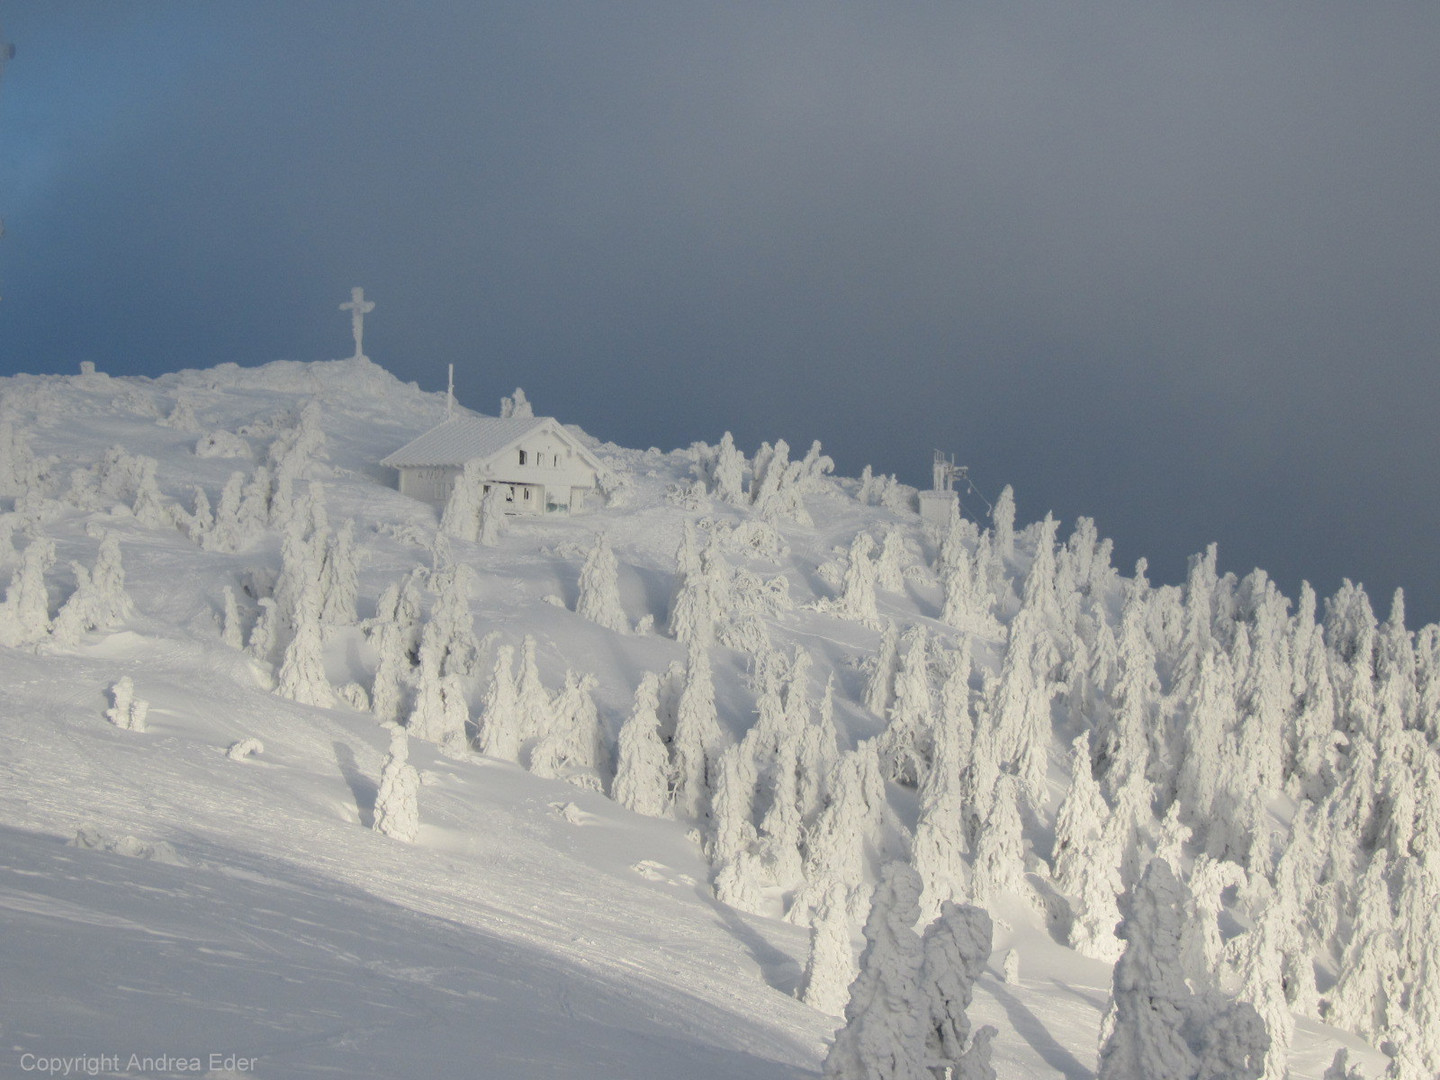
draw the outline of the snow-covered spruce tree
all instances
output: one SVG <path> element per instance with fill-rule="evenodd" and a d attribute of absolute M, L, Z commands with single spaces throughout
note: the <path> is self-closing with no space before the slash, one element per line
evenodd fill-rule
<path fill-rule="evenodd" d="M 988 816 L 976 842 L 972 894 L 975 904 L 988 905 L 1006 893 L 1018 893 L 1025 887 L 1025 848 L 1020 811 L 1020 782 L 1009 773 L 1002 773 L 995 788 L 995 796 Z"/>
<path fill-rule="evenodd" d="M 821 898 L 811 918 L 809 947 L 799 992 L 800 999 L 814 1009 L 832 1015 L 841 1015 L 849 998 L 849 989 L 857 971 L 851 940 L 848 891 L 844 886 L 832 882 Z"/>
<path fill-rule="evenodd" d="M 654 817 L 664 816 L 668 807 L 668 753 L 659 733 L 660 679 L 654 672 L 647 672 L 637 687 L 632 712 L 619 732 L 613 798 L 624 807 L 644 815 Z"/>
<path fill-rule="evenodd" d="M 553 701 L 551 723 L 532 748 L 530 759 L 530 771 L 538 776 L 553 779 L 563 779 L 577 786 L 604 793 L 610 770 L 610 764 L 593 695 L 596 682 L 594 676 L 567 671 L 565 682 Z"/>
<path fill-rule="evenodd" d="M 762 781 L 768 790 L 769 804 L 760 821 L 758 832 L 757 855 L 770 882 L 787 891 L 799 884 L 803 875 L 802 841 L 803 821 L 799 800 L 798 753 L 802 728 L 789 723 L 785 736 L 777 745 L 772 764 Z"/>
<path fill-rule="evenodd" d="M 839 756 L 838 735 L 834 718 L 834 682 L 833 674 L 827 680 L 826 687 L 811 721 L 803 727 L 799 752 L 799 805 L 807 830 L 813 826 L 823 805 L 826 792 L 826 780 Z"/>
<path fill-rule="evenodd" d="M 292 637 L 286 647 L 278 674 L 276 692 L 283 696 L 304 704 L 327 707 L 334 703 L 334 694 L 325 672 L 323 657 L 323 630 L 321 622 L 321 582 L 313 579 L 301 593 L 293 613 Z"/>
<path fill-rule="evenodd" d="M 938 1077 L 972 1077 L 995 1076 L 988 1068 L 988 1044 L 996 1029 L 988 1027 L 989 1036 L 970 1045 L 970 1022 L 967 1011 L 973 996 L 973 985 L 987 964 L 991 949 L 993 926 L 989 913 L 982 908 L 946 901 L 937 918 L 926 927 L 922 940 L 923 959 L 919 975 L 920 988 L 926 999 L 928 1020 L 925 1032 L 925 1066 Z"/>
<path fill-rule="evenodd" d="M 681 543 L 676 554 L 676 587 L 671 606 L 668 625 L 669 633 L 686 646 L 695 641 L 702 645 L 712 644 L 714 632 L 714 613 L 708 609 L 709 594 L 702 586 L 702 569 L 700 553 L 693 523 L 687 519 L 684 523 Z"/>
<path fill-rule="evenodd" d="M 752 477 L 749 494 L 753 510 L 761 517 L 772 517 L 777 515 L 780 490 L 789 462 L 789 445 L 783 438 L 772 447 L 767 443 L 756 453 L 752 468 Z"/>
<path fill-rule="evenodd" d="M 12 419 L 4 418 L 0 420 L 0 496 L 11 497 L 24 496 L 38 484 L 41 471 L 32 453 L 25 433 Z"/>
<path fill-rule="evenodd" d="M 123 730 L 142 732 L 146 730 L 146 718 L 149 706 L 148 702 L 135 698 L 133 681 L 129 675 L 121 677 L 110 689 L 112 705 L 105 713 L 106 718 L 117 727 Z"/>
<path fill-rule="evenodd" d="M 442 514 L 440 528 L 443 533 L 456 539 L 473 542 L 478 540 L 482 500 L 484 496 L 485 480 L 481 473 L 482 463 L 477 459 L 466 463 L 461 473 L 456 477 Z"/>
<path fill-rule="evenodd" d="M 515 683 L 518 702 L 519 728 L 519 737 L 522 747 L 544 736 L 552 727 L 554 712 L 550 696 L 544 687 L 538 668 L 537 643 L 532 635 L 527 634 L 522 641 L 520 659 Z"/>
<path fill-rule="evenodd" d="M 680 816 L 698 820 L 709 812 L 720 757 L 730 740 L 719 724 L 710 662 L 705 648 L 697 643 L 691 643 L 684 687 L 679 700 L 674 736 L 671 745 L 672 767 L 670 786 L 670 801 Z"/>
<path fill-rule="evenodd" d="M 393 730 L 388 754 L 382 766 L 380 781 L 374 807 L 373 828 L 384 835 L 405 842 L 414 842 L 418 829 L 418 797 L 420 785 L 419 774 L 408 759 L 408 735 L 404 728 L 396 726 Z"/>
<path fill-rule="evenodd" d="M 242 621 L 234 589 L 228 585 L 223 588 L 223 601 L 221 631 L 221 636 L 223 643 L 233 649 L 239 650 L 244 648 L 244 634 Z"/>
<path fill-rule="evenodd" d="M 479 750 L 485 755 L 518 762 L 523 742 L 519 697 L 514 671 L 514 648 L 508 644 L 497 648 L 491 679 L 481 709 L 477 742 Z"/>
<path fill-rule="evenodd" d="M 1193 995 L 1185 983 L 1181 951 L 1183 890 L 1165 859 L 1151 859 L 1134 888 L 1124 896 L 1121 905 L 1123 920 L 1118 932 L 1126 947 L 1115 967 L 1110 1010 L 1103 1025 L 1098 1080 L 1259 1080 L 1270 1040 L 1262 1020 L 1249 1003 Z"/>
<path fill-rule="evenodd" d="M 886 620 L 882 633 L 879 649 L 870 666 L 870 673 L 866 688 L 864 705 L 873 713 L 882 718 L 887 716 L 894 694 L 894 682 L 899 669 L 899 634 L 893 621 Z"/>
<path fill-rule="evenodd" d="M 762 909 L 760 861 L 755 851 L 757 835 L 753 820 L 753 800 L 757 781 L 752 755 L 739 744 L 728 747 L 720 756 L 712 799 L 712 831 L 709 847 L 713 886 L 717 899 L 738 909 L 758 913 Z"/>
<path fill-rule="evenodd" d="M 101 541 L 95 565 L 90 572 L 78 564 L 72 564 L 78 586 L 57 614 L 53 624 L 53 636 L 58 643 L 72 645 L 77 644 L 82 634 L 92 629 L 114 626 L 125 618 L 131 610 L 130 600 L 125 590 L 125 579 L 118 542 L 113 533 L 107 532 Z"/>
<path fill-rule="evenodd" d="M 1150 775 L 1151 732 L 1160 727 L 1156 712 L 1161 688 L 1156 669 L 1156 650 L 1147 631 L 1149 608 L 1142 559 L 1134 577 L 1125 590 L 1116 652 L 1114 684 L 1110 694 L 1110 707 L 1097 727 L 1097 736 L 1092 745 L 1097 773 L 1107 798 L 1114 804 L 1122 789 L 1133 783 L 1135 777 L 1144 778 Z M 1157 762 L 1157 772 L 1169 772 L 1168 762 Z"/>
<path fill-rule="evenodd" d="M 745 455 L 736 447 L 731 433 L 726 431 L 717 447 L 712 474 L 712 494 L 722 501 L 740 506 L 744 501 L 743 479 L 745 467 Z"/>
<path fill-rule="evenodd" d="M 45 576 L 55 560 L 55 545 L 49 538 L 37 536 L 25 547 L 19 566 L 12 575 L 4 600 L 0 605 L 0 647 L 15 647 L 34 643 L 44 639 L 49 632 L 51 625 Z"/>
<path fill-rule="evenodd" d="M 1263 1080 L 1283 1080 L 1288 1074 L 1287 1062 L 1294 1031 L 1294 1020 L 1285 994 L 1283 939 L 1288 929 L 1302 914 L 1294 908 L 1281 904 L 1261 878 L 1255 882 L 1258 894 L 1251 906 L 1257 913 L 1252 927 L 1231 944 L 1240 978 L 1239 998 L 1252 1004 L 1263 1020 L 1270 1037 L 1264 1060 Z"/>
<path fill-rule="evenodd" d="M 879 555 L 875 562 L 875 583 L 879 588 L 893 592 L 903 592 L 905 587 L 904 575 L 909 557 L 905 539 L 900 529 L 894 525 L 885 530 L 882 540 Z"/>
<path fill-rule="evenodd" d="M 533 409 L 522 388 L 516 387 L 513 396 L 502 397 L 500 412 L 501 418 L 529 418 L 534 416 Z"/>
<path fill-rule="evenodd" d="M 866 942 L 844 1014 L 846 1023 L 837 1033 L 821 1070 L 826 1080 L 917 1080 L 925 1076 L 926 1021 L 929 1003 L 918 984 L 923 958 L 921 938 L 915 932 L 922 884 L 918 874 L 905 863 L 894 862 L 883 869 L 863 931 Z"/>
<path fill-rule="evenodd" d="M 928 635 L 923 625 L 917 624 L 906 631 L 900 646 L 903 657 L 899 671 L 894 680 L 894 697 L 888 713 L 888 722 L 877 743 L 883 768 L 888 778 L 909 786 L 918 786 L 929 768 L 934 711 L 930 684 Z"/>
<path fill-rule="evenodd" d="M 467 725 L 470 719 L 462 680 L 472 673 L 478 653 L 468 595 L 468 568 L 458 567 L 442 571 L 431 578 L 436 597 L 421 637 L 416 693 L 407 728 L 413 736 L 436 743 L 448 755 L 464 756 L 468 749 Z"/>
<path fill-rule="evenodd" d="M 1115 966 L 1110 1010 L 1100 1054 L 1097 1080 L 1195 1080 L 1200 1062 L 1182 1034 L 1190 1011 L 1190 993 L 1185 984 L 1180 957 L 1181 889 L 1166 861 L 1152 860 L 1132 893 L 1125 894 L 1121 906 L 1124 920 L 1118 931 L 1126 946 Z"/>
<path fill-rule="evenodd" d="M 354 541 L 355 520 L 347 519 L 336 531 L 327 537 L 320 562 L 321 604 L 320 620 L 323 627 L 334 628 L 352 626 L 357 621 L 356 598 L 358 590 L 359 554 Z"/>
<path fill-rule="evenodd" d="M 1395 999 L 1401 962 L 1394 927 L 1394 916 L 1386 876 L 1387 863 L 1384 851 L 1375 853 L 1358 886 L 1351 936 L 1341 958 L 1339 977 L 1328 995 L 1327 1022 L 1377 1041 L 1392 1024 L 1392 1013 L 1398 1016 L 1400 1003 Z"/>
<path fill-rule="evenodd" d="M 933 760 L 919 791 L 920 809 L 913 843 L 912 864 L 920 875 L 924 886 L 921 899 L 922 917 L 928 920 L 936 915 L 945 901 L 962 899 L 968 895 L 965 856 L 968 852 L 965 827 L 964 767 L 969 748 L 969 709 L 963 704 L 942 710 L 940 718 L 933 726 Z M 959 677 L 955 673 L 963 670 L 968 678 L 970 660 L 966 640 L 959 657 L 952 660 L 952 671 L 946 686 Z"/>
<path fill-rule="evenodd" d="M 618 563 L 606 534 L 600 531 L 583 565 L 579 577 L 579 592 L 576 610 L 578 614 L 608 629 L 621 633 L 628 633 L 630 629 L 620 596 L 618 580 Z"/>
<path fill-rule="evenodd" d="M 1114 931 L 1119 920 L 1118 897 L 1123 888 L 1120 873 L 1121 852 L 1105 841 L 1113 839 L 1114 833 L 1107 834 L 1104 823 L 1109 812 L 1091 770 L 1088 732 L 1076 738 L 1072 748 L 1070 785 L 1060 805 L 1056 819 L 1052 877 L 1058 890 L 1069 897 L 1072 917 L 1069 935 L 1070 946 L 1083 955 L 1114 963 L 1123 948 Z"/>
<path fill-rule="evenodd" d="M 1007 484 L 1000 493 L 992 510 L 993 558 L 1002 564 L 1014 558 L 1014 550 L 1016 508 L 1013 488 Z"/>
<path fill-rule="evenodd" d="M 852 540 L 840 595 L 831 605 L 832 610 L 846 618 L 852 619 L 868 626 L 878 625 L 879 617 L 876 605 L 876 569 L 870 557 L 874 544 L 869 534 L 861 531 Z"/>
<path fill-rule="evenodd" d="M 1307 581 L 1302 584 L 1301 595 L 1292 630 L 1292 705 L 1288 718 L 1286 778 L 1290 792 L 1318 801 L 1327 794 L 1335 782 L 1337 767 L 1336 704 L 1323 628 L 1315 620 L 1316 595 Z"/>

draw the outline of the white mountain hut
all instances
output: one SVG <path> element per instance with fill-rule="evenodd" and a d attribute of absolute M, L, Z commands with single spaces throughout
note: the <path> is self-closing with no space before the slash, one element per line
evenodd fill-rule
<path fill-rule="evenodd" d="M 598 484 L 603 465 L 553 417 L 523 417 L 503 418 L 471 416 L 446 420 L 383 459 L 380 464 L 398 470 L 400 493 L 444 507 L 458 478 L 469 463 L 476 462 L 487 492 L 493 483 L 501 486 L 506 514 L 582 513 Z"/>

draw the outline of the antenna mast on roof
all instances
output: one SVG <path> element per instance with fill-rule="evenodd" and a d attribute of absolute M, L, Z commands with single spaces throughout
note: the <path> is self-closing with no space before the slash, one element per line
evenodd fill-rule
<path fill-rule="evenodd" d="M 447 421 L 453 417 L 454 398 L 454 365 L 450 362 L 448 370 L 447 405 L 446 417 Z"/>

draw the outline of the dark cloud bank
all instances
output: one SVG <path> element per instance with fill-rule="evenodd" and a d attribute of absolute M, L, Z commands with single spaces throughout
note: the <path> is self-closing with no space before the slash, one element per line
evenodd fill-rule
<path fill-rule="evenodd" d="M 1303 577 L 1328 595 L 1345 575 L 1365 582 L 1382 614 L 1396 585 L 1405 586 L 1412 625 L 1440 617 L 1431 550 L 1437 530 L 1437 312 L 1440 9 L 1430 5 L 1119 4 L 719 5 L 671 1 L 653 4 L 18 4 L 0 9 L 0 24 L 18 49 L 0 87 L 0 371 L 71 371 L 83 359 L 115 373 L 347 355 L 348 323 L 335 307 L 359 283 L 378 306 L 367 324 L 367 353 L 399 375 L 439 389 L 453 361 L 465 403 L 488 410 L 517 383 L 545 410 L 623 444 L 670 447 L 733 430 L 741 445 L 820 438 L 846 473 L 868 464 L 923 484 L 933 446 L 956 452 L 988 496 L 1013 483 L 1023 518 L 1094 516 L 1126 565 L 1145 554 L 1157 580 L 1181 580 L 1186 556 L 1218 540 L 1223 570 L 1264 566 L 1293 595 Z"/>

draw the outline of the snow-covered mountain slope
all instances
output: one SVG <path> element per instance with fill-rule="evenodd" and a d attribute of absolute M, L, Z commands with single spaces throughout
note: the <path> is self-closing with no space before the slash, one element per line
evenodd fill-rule
<path fill-rule="evenodd" d="M 132 1058 L 172 1058 L 130 1075 L 249 1072 L 262 1076 L 786 1077 L 816 1074 L 839 1018 L 798 1001 L 812 944 L 806 887 L 841 887 L 855 951 L 870 886 L 885 860 L 915 859 L 931 888 L 990 907 L 997 931 L 969 1016 L 997 1027 L 993 1062 L 1000 1078 L 1093 1076 L 1111 987 L 1115 892 L 1088 902 L 1060 866 L 1066 844 L 1090 860 L 1073 872 L 1127 887 L 1157 850 L 1175 862 L 1219 951 L 1185 974 L 1223 996 L 1268 1001 L 1246 968 L 1266 907 L 1297 874 L 1310 936 L 1274 946 L 1292 966 L 1303 953 L 1323 1000 L 1294 999 L 1289 1075 L 1319 1080 L 1340 1045 L 1377 1077 L 1387 1060 L 1332 1019 L 1373 1038 L 1408 1040 L 1420 1062 L 1440 1035 L 1419 982 L 1439 974 L 1404 922 L 1429 881 L 1435 749 L 1433 634 L 1381 628 L 1352 593 L 1328 606 L 1325 678 L 1305 673 L 1305 603 L 1292 616 L 1254 576 L 1237 583 L 1200 558 L 1186 591 L 1119 577 L 1093 533 L 1060 542 L 1051 521 L 1016 530 L 1003 502 L 991 528 L 928 534 L 893 480 L 830 478 L 820 457 L 788 462 L 777 443 L 748 460 L 707 445 L 663 455 L 590 442 L 611 472 L 605 504 L 587 515 L 506 520 L 494 545 L 440 533 L 437 510 L 401 496 L 379 459 L 444 417 L 445 403 L 363 361 L 186 371 L 159 379 L 23 375 L 0 383 L 0 574 L 13 578 L 0 614 L 0 1036 L 0 1075 L 110 1054 L 98 1075 L 126 1075 Z M 682 787 L 662 818 L 626 810 L 615 771 L 633 767 L 622 732 L 646 674 L 655 673 L 663 789 Z M 393 725 L 381 724 L 385 664 L 399 664 L 394 709 L 420 777 L 417 832 L 408 844 L 371 828 Z M 712 668 L 717 737 L 686 796 L 681 781 L 683 692 L 696 683 L 697 649 Z M 495 705 L 496 661 L 509 649 L 521 669 L 528 636 L 542 693 L 538 726 Z M 1370 933 L 1391 942 L 1387 996 L 1370 1018 L 1339 997 Z M 1089 731 L 1103 822 L 1066 826 L 1072 739 Z M 1317 817 L 1344 843 L 1350 806 L 1356 831 L 1350 855 L 1283 860 Z M 1226 768 L 1274 743 L 1275 769 L 1253 773 L 1260 801 L 1241 806 Z M 1389 885 L 1388 922 L 1362 917 L 1365 873 Z M 1324 739 L 1302 717 L 1323 685 L 1333 691 Z M 1006 791 L 1024 834 L 1012 850 L 996 839 Z M 124 594 L 106 593 L 103 544 L 119 544 Z M 846 818 L 845 768 L 870 785 L 864 811 Z M 964 849 L 946 868 L 917 851 L 944 835 Z M 936 762 L 954 750 L 957 803 L 945 805 Z M 127 676 L 143 709 L 132 731 L 116 689 Z M 1214 714 L 1217 750 L 1196 775 L 1204 719 Z M 600 533 L 619 566 L 609 583 L 596 553 Z M 1405 686 L 1395 683 L 1400 641 L 1410 642 Z M 1107 821 L 1135 823 L 1108 849 Z M 1359 649 L 1374 678 L 1358 690 Z"/>

